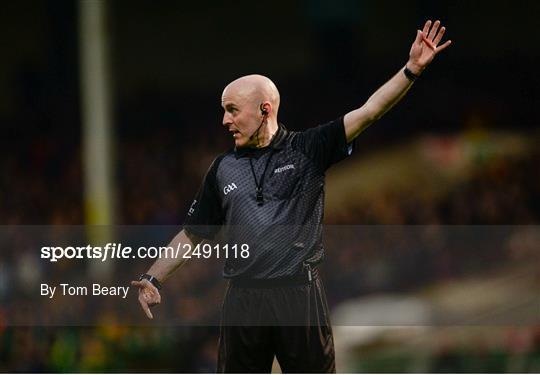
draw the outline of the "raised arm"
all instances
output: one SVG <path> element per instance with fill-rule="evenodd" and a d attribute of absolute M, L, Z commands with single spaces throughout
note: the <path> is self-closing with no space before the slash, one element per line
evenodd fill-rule
<path fill-rule="evenodd" d="M 415 77 L 419 76 L 422 72 L 431 62 L 437 54 L 446 48 L 451 44 L 450 40 L 439 46 L 439 44 L 445 32 L 445 27 L 441 27 L 440 21 L 437 20 L 434 24 L 429 20 L 425 24 L 422 31 L 417 30 L 416 38 L 411 47 L 409 55 L 409 59 L 404 67 L 372 95 L 361 107 L 346 114 L 344 118 L 344 122 L 347 141 L 350 142 L 355 138 L 370 125 L 381 117 L 398 102 L 406 93 L 413 84 Z"/>
<path fill-rule="evenodd" d="M 143 310 L 150 319 L 153 319 L 153 315 L 149 308 L 156 305 L 161 302 L 161 297 L 159 291 L 150 281 L 144 279 L 139 281 L 132 281 L 131 285 L 139 288 L 139 302 Z M 187 260 L 181 256 L 174 258 L 158 258 L 146 273 L 152 276 L 160 282 L 163 282 L 173 274 L 175 270 L 182 266 Z M 201 239 L 182 230 L 175 236 L 168 246 L 177 249 L 179 244 L 188 244 L 192 248 L 201 241 Z"/>

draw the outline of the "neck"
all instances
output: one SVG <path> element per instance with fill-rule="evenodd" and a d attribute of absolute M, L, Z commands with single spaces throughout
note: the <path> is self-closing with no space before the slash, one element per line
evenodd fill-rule
<path fill-rule="evenodd" d="M 278 125 L 276 119 L 269 119 L 267 123 L 262 126 L 259 131 L 258 136 L 255 137 L 253 147 L 257 148 L 261 148 L 266 147 L 271 143 L 273 137 L 276 133 L 278 129 Z"/>

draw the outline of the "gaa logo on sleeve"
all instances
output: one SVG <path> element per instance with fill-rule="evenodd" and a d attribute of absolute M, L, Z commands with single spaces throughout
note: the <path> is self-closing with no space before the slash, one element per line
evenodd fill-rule
<path fill-rule="evenodd" d="M 195 206 L 197 202 L 197 200 L 194 200 L 191 205 L 188 212 L 188 216 L 190 216 L 194 213 L 195 209 Z"/>

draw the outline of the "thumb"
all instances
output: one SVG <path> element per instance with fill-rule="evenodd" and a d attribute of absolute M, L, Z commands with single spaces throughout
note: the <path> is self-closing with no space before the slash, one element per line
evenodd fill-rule
<path fill-rule="evenodd" d="M 422 42 L 422 32 L 421 30 L 417 30 L 416 38 L 415 39 L 415 43 L 417 44 L 421 44 Z"/>

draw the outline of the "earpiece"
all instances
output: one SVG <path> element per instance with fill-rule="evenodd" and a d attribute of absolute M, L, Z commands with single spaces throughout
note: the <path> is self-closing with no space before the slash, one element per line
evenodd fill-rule
<path fill-rule="evenodd" d="M 256 131 L 249 137 L 250 141 L 256 136 L 258 137 L 259 131 L 262 125 L 265 123 L 266 117 L 268 114 L 268 112 L 266 108 L 265 109 L 262 103 L 260 106 L 261 113 L 263 117 L 264 117 Z M 257 142 L 258 144 L 258 141 Z"/>

